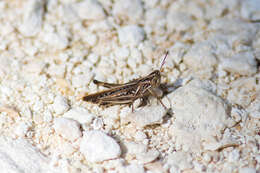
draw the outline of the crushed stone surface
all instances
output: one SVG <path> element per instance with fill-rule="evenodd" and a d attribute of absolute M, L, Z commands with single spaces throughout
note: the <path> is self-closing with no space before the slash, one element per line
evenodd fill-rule
<path fill-rule="evenodd" d="M 226 1 L 180 0 L 79 0 L 53 0 L 49 1 L 35 0 L 12 1 L 3 0 L 0 3 L 0 134 L 0 166 L 3 173 L 55 172 L 74 173 L 92 172 L 155 173 L 222 172 L 257 173 L 260 169 L 260 46 L 260 0 L 230 0 Z M 154 89 L 167 109 L 153 96 L 135 102 L 133 113 L 131 107 L 120 105 L 109 107 L 103 107 L 81 100 L 84 95 L 106 90 L 105 88 L 94 84 L 93 79 L 113 83 L 123 83 L 150 74 L 154 69 L 159 69 L 166 50 L 169 54 L 161 72 L 161 87 Z"/>

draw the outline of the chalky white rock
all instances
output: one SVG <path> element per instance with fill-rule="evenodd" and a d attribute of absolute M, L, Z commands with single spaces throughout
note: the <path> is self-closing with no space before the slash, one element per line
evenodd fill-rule
<path fill-rule="evenodd" d="M 82 133 L 80 129 L 80 124 L 76 121 L 71 119 L 65 118 L 55 118 L 54 121 L 53 127 L 56 133 L 60 135 L 64 138 L 70 141 L 74 141 L 82 136 Z"/>
<path fill-rule="evenodd" d="M 219 144 L 215 140 L 215 136 L 221 136 L 221 131 L 226 127 L 232 126 L 235 122 L 228 116 L 227 110 L 227 106 L 223 100 L 214 94 L 212 92 L 207 86 L 198 80 L 193 80 L 185 86 L 179 88 L 174 92 L 169 95 L 169 96 L 172 101 L 174 116 L 176 118 L 169 130 L 170 134 L 175 137 L 176 143 L 182 145 L 184 150 L 190 150 L 194 152 L 199 152 L 203 150 L 202 146 L 208 143 L 210 144 L 214 143 Z"/>
<path fill-rule="evenodd" d="M 120 43 L 123 45 L 137 46 L 138 44 L 142 42 L 145 36 L 145 34 L 144 30 L 136 25 L 128 25 L 123 27 L 118 30 L 118 34 Z"/>
<path fill-rule="evenodd" d="M 84 155 L 86 160 L 92 162 L 103 162 L 103 161 L 117 158 L 121 155 L 121 151 L 120 147 L 115 140 L 111 137 L 105 134 L 104 132 L 96 130 L 92 130 L 94 131 L 88 131 L 84 133 L 83 138 L 80 145 L 80 150 L 83 154 Z"/>
<path fill-rule="evenodd" d="M 57 95 L 54 100 L 53 107 L 54 110 L 56 114 L 60 115 L 61 114 L 65 113 L 70 107 L 67 101 L 63 96 Z"/>
<path fill-rule="evenodd" d="M 66 118 L 72 119 L 75 120 L 81 124 L 90 124 L 95 117 L 96 116 L 91 113 L 86 109 L 82 107 L 74 107 L 68 111 L 65 113 L 64 113 L 63 117 Z"/>

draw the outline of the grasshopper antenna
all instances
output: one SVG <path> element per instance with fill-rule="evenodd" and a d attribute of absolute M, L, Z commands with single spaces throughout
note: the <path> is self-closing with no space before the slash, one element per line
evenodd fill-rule
<path fill-rule="evenodd" d="M 167 57 L 169 53 L 169 51 L 167 51 L 163 60 L 161 64 L 160 71 L 162 71 L 162 68 L 165 63 Z"/>

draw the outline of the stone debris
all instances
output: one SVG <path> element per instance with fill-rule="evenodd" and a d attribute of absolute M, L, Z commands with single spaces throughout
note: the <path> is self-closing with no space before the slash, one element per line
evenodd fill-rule
<path fill-rule="evenodd" d="M 102 6 L 101 5 L 97 0 L 84 0 L 76 4 L 75 11 L 77 11 L 79 16 L 81 19 L 92 20 L 101 20 L 105 18 L 106 16 Z"/>
<path fill-rule="evenodd" d="M 160 124 L 163 122 L 163 117 L 166 115 L 167 111 L 160 105 L 155 105 L 151 106 L 143 107 L 137 109 L 133 112 L 129 113 L 129 114 L 123 122 L 124 123 L 130 122 L 134 124 L 136 127 L 141 128 L 142 128 L 149 125 Z M 159 102 L 158 104 L 160 104 Z"/>
<path fill-rule="evenodd" d="M 23 122 L 19 122 L 15 130 L 14 131 L 15 134 L 20 137 L 25 137 L 29 131 L 31 129 L 32 125 L 31 123 L 27 123 L 22 121 Z"/>
<path fill-rule="evenodd" d="M 64 138 L 70 141 L 74 141 L 81 137 L 82 135 L 81 131 L 80 130 L 80 124 L 76 121 L 66 118 L 55 118 L 54 121 L 53 127 L 55 131 L 58 135 L 60 135 Z"/>
<path fill-rule="evenodd" d="M 75 107 L 73 108 L 72 108 L 63 115 L 64 118 L 67 118 L 75 120 L 81 124 L 83 125 L 85 124 L 89 125 L 95 117 L 96 116 L 91 113 L 86 109 L 82 107 Z"/>
<path fill-rule="evenodd" d="M 172 154 L 167 157 L 167 164 L 170 165 L 170 171 L 171 173 L 176 172 L 182 171 L 184 170 L 193 168 L 192 159 L 190 154 L 183 152 L 176 152 Z"/>
<path fill-rule="evenodd" d="M 253 77 L 248 77 L 243 78 L 240 78 L 231 82 L 229 86 L 230 89 L 229 89 L 227 97 L 230 102 L 233 103 L 238 104 L 245 107 L 249 106 L 249 105 L 255 98 L 258 94 L 260 90 L 259 86 L 257 83 L 257 78 Z"/>
<path fill-rule="evenodd" d="M 114 15 L 118 18 L 124 21 L 125 23 L 125 20 L 129 20 L 132 23 L 137 23 L 138 20 L 142 19 L 143 15 L 143 4 L 141 0 L 118 0 L 120 1 L 116 1 L 113 7 L 113 12 L 112 10 L 113 15 Z"/>
<path fill-rule="evenodd" d="M 54 110 L 56 114 L 60 115 L 66 112 L 70 107 L 67 102 L 66 98 L 65 98 L 62 96 L 56 96 L 54 100 L 53 107 Z"/>
<path fill-rule="evenodd" d="M 95 130 L 93 131 L 89 131 L 84 133 L 83 138 L 80 145 L 80 150 L 84 155 L 86 160 L 90 162 L 103 162 L 103 161 L 117 158 L 121 155 L 121 151 L 120 147 L 115 140 L 111 137 L 100 131 Z"/>
<path fill-rule="evenodd" d="M 228 108 L 224 101 L 209 90 L 203 88 L 207 88 L 203 83 L 196 80 L 193 80 L 185 86 L 181 87 L 171 94 L 169 96 L 172 102 L 173 109 L 175 120 L 171 127 L 170 126 L 169 132 L 175 139 L 178 144 L 182 146 L 185 151 L 189 151 L 191 150 L 197 152 L 203 150 L 203 146 L 207 145 L 207 143 L 218 143 L 218 140 L 220 140 L 222 131 L 227 127 L 231 127 L 235 123 L 228 114 Z M 199 83 L 202 86 L 198 86 Z"/>
<path fill-rule="evenodd" d="M 119 40 L 122 45 L 136 46 L 143 41 L 144 37 L 145 37 L 145 33 L 142 28 L 141 28 L 136 25 L 130 25 L 123 27 L 118 30 L 118 34 Z"/>
<path fill-rule="evenodd" d="M 29 37 L 36 36 L 40 31 L 42 27 L 42 23 L 44 12 L 44 1 L 38 0 L 30 0 L 26 3 L 24 3 L 23 10 L 24 8 L 23 17 L 23 21 L 21 26 L 20 24 L 19 30 L 24 36 Z"/>
<path fill-rule="evenodd" d="M 47 172 L 52 173 L 57 172 L 59 171 L 54 171 L 54 169 L 50 167 L 48 162 L 50 161 L 49 159 L 39 152 L 40 151 L 26 140 L 24 139 L 13 140 L 13 139 L 2 136 L 1 135 L 0 142 L 0 167 L 2 168 L 1 172 L 6 173 L 11 173 L 9 172 L 18 173 L 25 172 L 36 173 L 40 173 Z"/>
<path fill-rule="evenodd" d="M 39 0 L 13 1 L 0 1 L 0 158 L 1 172 L 56 172 L 141 172 L 153 173 L 170 172 L 235 172 L 254 173 L 260 170 L 259 142 L 260 126 L 259 72 L 260 48 L 259 0 L 230 0 L 226 1 L 150 0 L 62 0 L 43 1 Z M 134 113 L 128 105 L 101 106 L 83 101 L 82 95 L 108 89 L 93 83 L 93 79 L 113 83 L 121 84 L 144 76 L 159 68 L 166 50 L 170 52 L 161 70 L 161 86 L 154 90 L 169 110 L 164 109 L 154 96 L 149 97 L 145 106 L 139 107 L 140 99 L 134 102 Z"/>
<path fill-rule="evenodd" d="M 255 168 L 245 167 L 243 168 L 242 168 L 238 171 L 241 173 L 257 173 L 257 170 Z"/>
<path fill-rule="evenodd" d="M 126 157 L 134 159 L 136 159 L 139 164 L 145 164 L 150 163 L 154 161 L 159 157 L 160 153 L 155 149 L 149 149 L 148 150 L 147 145 L 144 144 L 139 142 L 140 143 L 130 142 L 126 142 L 124 143 L 125 149 L 127 151 L 123 151 L 127 153 Z"/>
<path fill-rule="evenodd" d="M 125 172 L 128 173 L 134 173 L 132 172 L 139 173 L 145 173 L 144 167 L 141 165 L 135 164 L 131 164 L 129 165 L 125 168 Z"/>
<path fill-rule="evenodd" d="M 251 103 L 247 109 L 249 113 L 249 116 L 253 118 L 260 119 L 260 95 L 258 92 L 258 94 L 254 101 L 252 102 Z"/>
<path fill-rule="evenodd" d="M 260 6 L 259 2 L 256 0 L 249 0 L 247 1 L 243 1 L 241 5 L 242 6 L 241 10 L 241 14 L 243 18 L 250 20 L 259 20 L 260 18 L 260 14 L 259 10 Z"/>
<path fill-rule="evenodd" d="M 234 56 L 224 59 L 223 60 L 220 64 L 220 68 L 229 72 L 233 73 L 237 73 L 241 75 L 251 75 L 257 72 L 257 63 L 252 52 L 242 52 L 244 53 L 239 53 L 234 55 Z"/>
<path fill-rule="evenodd" d="M 203 42 L 194 44 L 188 51 L 184 56 L 183 59 L 184 63 L 185 63 L 195 71 L 204 70 L 209 69 L 210 70 L 216 66 L 217 64 L 217 58 L 212 50 L 213 49 L 209 41 L 205 41 Z"/>
<path fill-rule="evenodd" d="M 142 153 L 138 153 L 140 154 L 136 155 L 136 159 L 137 159 L 139 163 L 146 164 L 152 162 L 158 158 L 160 154 L 157 150 L 153 150 L 153 149 L 151 150 L 147 150 L 149 151 Z"/>

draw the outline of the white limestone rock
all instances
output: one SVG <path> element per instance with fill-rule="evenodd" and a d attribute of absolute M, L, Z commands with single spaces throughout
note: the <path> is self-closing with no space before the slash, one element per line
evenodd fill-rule
<path fill-rule="evenodd" d="M 81 137 L 82 135 L 82 133 L 80 129 L 80 124 L 76 121 L 66 118 L 55 118 L 54 121 L 53 127 L 56 133 L 60 135 L 64 138 L 70 141 L 74 141 Z"/>
<path fill-rule="evenodd" d="M 84 155 L 86 160 L 92 162 L 103 162 L 103 161 L 117 158 L 121 155 L 121 151 L 120 147 L 117 143 L 112 137 L 108 136 L 104 133 L 100 131 L 94 130 L 93 131 L 89 131 L 84 133 L 83 138 L 80 145 L 80 150 L 83 154 Z"/>
<path fill-rule="evenodd" d="M 22 173 L 20 172 L 41 173 L 48 172 L 50 173 L 55 172 L 50 169 L 49 163 L 49 159 L 47 158 L 43 155 L 31 144 L 24 139 L 21 139 L 15 140 L 2 136 L 0 138 L 0 164 L 1 172 L 4 173 Z"/>
<path fill-rule="evenodd" d="M 152 26 L 157 25 L 163 22 L 164 23 L 166 23 L 166 11 L 163 10 L 159 8 L 152 8 L 148 10 L 147 10 L 145 14 L 146 20 L 145 22 L 150 25 Z"/>
<path fill-rule="evenodd" d="M 253 118 L 260 119 L 260 93 L 259 95 L 260 91 L 260 87 L 258 93 L 258 94 L 254 101 L 252 102 L 251 103 L 247 109 L 248 113 L 249 111 L 249 116 L 251 116 Z"/>
<path fill-rule="evenodd" d="M 175 169 L 175 171 L 181 172 L 182 170 L 189 169 L 193 167 L 191 157 L 191 155 L 187 153 L 180 151 L 181 152 L 176 152 L 172 154 L 170 154 L 167 158 L 167 163 L 170 167 Z"/>
<path fill-rule="evenodd" d="M 137 162 L 141 164 L 146 164 L 152 162 L 158 158 L 160 153 L 155 149 L 148 149 L 147 145 L 146 145 L 141 142 L 137 143 L 138 142 L 125 142 L 124 144 L 126 151 L 125 151 L 128 157 L 132 158 L 136 158 Z"/>
<path fill-rule="evenodd" d="M 44 1 L 40 0 L 30 0 L 26 3 L 24 3 L 24 10 L 23 21 L 22 25 L 19 26 L 19 30 L 23 35 L 27 37 L 31 37 L 37 35 L 41 29 L 42 25 L 42 19 L 44 12 Z"/>
<path fill-rule="evenodd" d="M 55 111 L 56 114 L 60 115 L 67 111 L 70 107 L 66 99 L 67 98 L 62 97 L 64 96 L 59 95 L 55 97 L 54 102 L 52 106 L 54 111 Z"/>
<path fill-rule="evenodd" d="M 229 100 L 229 102 L 233 103 L 246 107 L 252 102 L 254 97 L 259 93 L 260 89 L 259 85 L 257 83 L 257 79 L 254 77 L 242 77 L 229 83 L 229 87 L 230 87 L 228 91 L 227 100 Z"/>
<path fill-rule="evenodd" d="M 139 153 L 143 153 L 147 152 L 147 145 L 142 144 L 144 143 L 139 143 L 133 142 L 129 141 L 131 142 L 124 142 L 124 147 L 125 145 L 127 154 L 133 155 L 137 155 Z"/>
<path fill-rule="evenodd" d="M 174 116 L 176 118 L 174 122 L 170 127 L 169 132 L 175 139 L 177 145 L 181 146 L 186 151 L 200 152 L 203 148 L 203 146 L 207 146 L 207 144 L 218 143 L 216 140 L 216 136 L 220 140 L 222 135 L 221 134 L 222 130 L 227 127 L 234 125 L 235 121 L 230 118 L 227 112 L 227 106 L 224 101 L 213 93 L 214 89 L 210 86 L 205 85 L 201 80 L 193 80 L 185 86 L 179 88 L 169 95 L 170 100 L 171 99 Z"/>
<path fill-rule="evenodd" d="M 21 121 L 21 122 L 18 123 L 14 131 L 15 134 L 20 137 L 25 137 L 28 132 L 32 126 L 32 124 L 30 123 Z"/>
<path fill-rule="evenodd" d="M 119 0 L 114 2 L 116 3 L 114 4 L 112 13 L 117 17 L 123 20 L 130 20 L 130 22 L 135 23 L 137 23 L 141 18 L 142 20 L 143 12 L 143 8 L 142 1 L 140 0 Z"/>
<path fill-rule="evenodd" d="M 106 16 L 105 12 L 104 12 L 103 8 L 100 3 L 96 0 L 84 0 L 75 5 L 76 8 L 75 11 L 77 11 L 78 14 L 81 19 L 92 20 L 101 20 L 105 18 Z"/>
<path fill-rule="evenodd" d="M 167 18 L 167 26 L 169 31 L 185 31 L 191 28 L 194 22 L 190 14 L 181 9 L 181 5 L 173 3 L 170 7 L 168 11 Z"/>
<path fill-rule="evenodd" d="M 144 167 L 142 165 L 138 164 L 131 164 L 125 167 L 125 172 L 128 173 L 145 173 Z"/>
<path fill-rule="evenodd" d="M 241 14 L 243 18 L 250 20 L 259 20 L 260 18 L 260 4 L 258 0 L 247 0 L 245 1 L 241 1 Z"/>
<path fill-rule="evenodd" d="M 118 30 L 118 34 L 119 40 L 122 45 L 136 46 L 142 42 L 144 40 L 145 34 L 144 30 L 136 25 L 128 25 L 123 27 Z"/>
<path fill-rule="evenodd" d="M 72 119 L 75 120 L 81 124 L 87 124 L 89 125 L 95 117 L 95 115 L 91 113 L 86 109 L 81 107 L 75 107 L 71 109 L 65 113 L 64 113 L 63 117 L 66 118 Z"/>
<path fill-rule="evenodd" d="M 220 65 L 220 68 L 226 71 L 233 73 L 237 73 L 241 75 L 251 75 L 257 72 L 257 63 L 252 52 L 241 52 L 243 53 L 239 53 L 227 58 L 223 59 Z"/>
<path fill-rule="evenodd" d="M 46 63 L 40 61 L 34 60 L 29 63 L 23 66 L 23 70 L 26 72 L 31 73 L 35 75 L 39 75 L 39 72 L 40 74 L 45 67 L 46 67 Z"/>
<path fill-rule="evenodd" d="M 163 106 L 159 105 L 154 105 L 150 106 L 147 106 L 137 109 L 133 112 L 130 112 L 129 114 L 124 121 L 124 123 L 129 122 L 133 123 L 133 124 L 139 128 L 142 128 L 149 125 L 160 124 L 162 123 L 163 119 L 167 112 L 167 110 L 165 110 Z"/>
<path fill-rule="evenodd" d="M 136 159 L 137 159 L 139 163 L 145 164 L 150 163 L 157 159 L 158 158 L 160 154 L 157 150 L 153 149 L 149 150 L 147 152 L 139 153 L 136 155 Z"/>
<path fill-rule="evenodd" d="M 73 87 L 78 88 L 83 87 L 88 85 L 92 79 L 93 75 L 91 74 L 79 74 L 72 77 L 72 83 Z"/>
<path fill-rule="evenodd" d="M 217 62 L 216 56 L 214 55 L 213 48 L 210 43 L 211 42 L 205 41 L 203 42 L 195 43 L 188 51 L 184 56 L 183 59 L 186 64 L 196 71 L 204 70 L 206 69 L 210 69 L 216 66 Z"/>
<path fill-rule="evenodd" d="M 257 173 L 257 170 L 255 168 L 249 167 L 242 167 L 244 168 L 240 168 L 239 173 Z"/>
<path fill-rule="evenodd" d="M 241 47 L 248 47 L 255 38 L 257 37 L 256 34 L 258 32 L 258 28 L 252 23 L 244 21 L 246 20 L 237 19 L 219 18 L 215 18 L 217 19 L 213 19 L 208 27 L 209 31 L 214 31 L 214 35 L 216 32 L 216 38 L 220 38 L 220 41 L 221 39 L 223 43 L 228 43 L 228 53 L 224 54 L 225 56 L 230 55 L 230 53 L 235 53 L 232 51 L 230 51 L 231 48 L 236 49 L 236 52 L 240 52 L 251 51 L 249 46 L 249 50 L 238 50 L 242 48 L 238 48 Z M 216 47 L 221 47 L 223 46 L 218 43 L 216 43 Z M 229 27 L 224 27 L 227 26 Z"/>
<path fill-rule="evenodd" d="M 50 48 L 56 50 L 61 50 L 67 48 L 69 44 L 69 40 L 67 36 L 63 35 L 59 34 L 61 33 L 53 32 L 45 32 L 41 33 L 41 36 L 44 42 L 47 43 Z"/>

